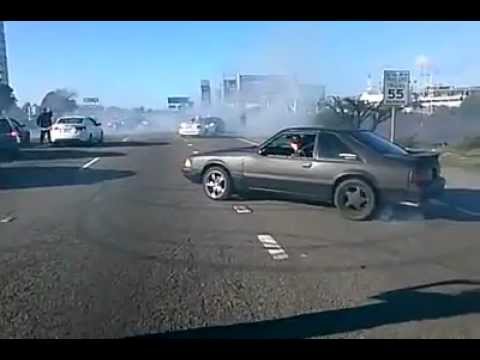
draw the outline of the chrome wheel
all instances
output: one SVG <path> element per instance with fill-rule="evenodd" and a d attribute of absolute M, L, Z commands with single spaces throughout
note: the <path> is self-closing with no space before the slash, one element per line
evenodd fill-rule
<path fill-rule="evenodd" d="M 203 185 L 205 193 L 210 199 L 215 200 L 222 200 L 227 199 L 230 195 L 232 189 L 232 185 L 230 176 L 227 170 L 219 166 L 215 166 L 206 170 L 203 176 Z"/>
<path fill-rule="evenodd" d="M 352 220 L 366 220 L 372 215 L 376 208 L 376 198 L 375 193 L 370 185 L 361 179 L 348 179 L 338 185 L 335 191 L 334 198 L 335 204 L 345 218 Z"/>
<path fill-rule="evenodd" d="M 350 186 L 345 190 L 343 198 L 344 206 L 351 209 L 358 211 L 363 209 L 368 204 L 369 200 L 367 195 L 365 191 L 359 186 Z"/>
<path fill-rule="evenodd" d="M 219 171 L 215 170 L 209 172 L 207 177 L 207 181 L 205 183 L 205 190 L 208 196 L 213 199 L 217 199 L 221 197 L 225 193 L 226 187 L 226 177 Z"/>

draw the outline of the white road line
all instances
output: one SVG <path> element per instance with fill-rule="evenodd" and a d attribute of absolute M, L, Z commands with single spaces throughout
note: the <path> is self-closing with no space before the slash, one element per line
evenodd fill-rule
<path fill-rule="evenodd" d="M 200 152 L 198 150 L 194 150 L 193 149 L 192 154 L 197 154 Z"/>
<path fill-rule="evenodd" d="M 274 260 L 281 260 L 288 259 L 288 255 L 284 249 L 279 245 L 271 235 L 263 234 L 259 235 L 257 235 L 258 240 L 262 243 L 263 247 L 267 250 Z"/>
<path fill-rule="evenodd" d="M 252 141 L 244 138 L 238 138 L 236 139 L 252 145 L 259 145 L 259 143 L 255 142 Z"/>
<path fill-rule="evenodd" d="M 0 220 L 0 223 L 7 223 L 12 222 L 15 218 L 12 216 L 8 216 L 3 218 Z"/>
<path fill-rule="evenodd" d="M 187 146 L 193 146 L 193 144 L 189 143 L 188 142 Z"/>
<path fill-rule="evenodd" d="M 100 159 L 101 158 L 97 157 L 93 159 L 82 166 L 82 170 L 83 169 L 89 168 L 92 165 L 99 161 Z"/>
<path fill-rule="evenodd" d="M 258 235 L 257 237 L 260 242 L 265 243 L 271 243 L 276 244 L 276 242 L 273 237 L 272 237 L 269 235 Z"/>
<path fill-rule="evenodd" d="M 269 249 L 267 250 L 269 254 L 273 256 L 274 255 L 278 255 L 286 253 L 285 250 L 280 248 L 281 249 Z"/>
<path fill-rule="evenodd" d="M 122 139 L 122 142 L 127 142 L 129 139 L 129 137 L 124 137 L 126 138 Z"/>

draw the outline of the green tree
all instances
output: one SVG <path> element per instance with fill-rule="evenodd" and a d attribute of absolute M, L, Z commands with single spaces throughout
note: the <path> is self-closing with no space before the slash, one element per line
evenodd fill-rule
<path fill-rule="evenodd" d="M 16 99 L 14 95 L 13 90 L 10 86 L 4 84 L 0 84 L 0 114 L 4 112 L 7 112 L 12 106 L 16 104 Z"/>

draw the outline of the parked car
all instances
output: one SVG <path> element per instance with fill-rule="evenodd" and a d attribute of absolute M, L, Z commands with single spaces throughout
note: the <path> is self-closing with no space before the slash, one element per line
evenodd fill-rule
<path fill-rule="evenodd" d="M 20 144 L 19 140 L 18 133 L 15 128 L 15 124 L 11 120 L 7 118 L 0 118 L 0 158 L 13 159 L 18 155 L 19 151 Z"/>
<path fill-rule="evenodd" d="M 208 152 L 189 156 L 185 161 L 183 168 L 183 174 L 192 181 L 203 184 L 204 191 L 208 198 L 215 200 L 227 199 L 233 192 L 244 193 L 251 191 L 259 191 L 284 194 L 297 198 L 314 199 L 334 204 L 345 218 L 356 220 L 364 220 L 372 217 L 380 204 L 391 202 L 420 207 L 426 199 L 441 194 L 445 186 L 445 179 L 440 176 L 441 171 L 438 159 L 439 153 L 410 151 L 372 132 L 360 130 L 335 130 L 318 127 L 295 127 L 282 130 L 258 146 L 253 146 Z"/>
<path fill-rule="evenodd" d="M 31 139 L 31 135 L 25 124 L 23 124 L 16 120 L 12 118 L 8 118 L 14 126 L 15 130 L 17 133 L 17 140 L 20 144 L 22 146 L 26 146 L 30 145 Z"/>
<path fill-rule="evenodd" d="M 53 144 L 72 142 L 86 143 L 90 145 L 102 143 L 104 139 L 104 133 L 100 123 L 97 123 L 93 118 L 85 116 L 68 116 L 57 119 L 57 120 L 52 127 L 51 132 L 51 139 Z"/>

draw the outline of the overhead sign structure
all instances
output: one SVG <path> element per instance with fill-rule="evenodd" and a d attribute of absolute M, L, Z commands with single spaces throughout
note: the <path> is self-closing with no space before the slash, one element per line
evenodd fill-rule
<path fill-rule="evenodd" d="M 83 102 L 86 103 L 94 104 L 99 103 L 99 98 L 95 97 L 85 97 L 84 99 L 83 97 Z"/>
<path fill-rule="evenodd" d="M 395 135 L 395 111 L 396 107 L 406 106 L 409 102 L 410 74 L 409 70 L 384 70 L 384 106 L 390 106 L 392 110 L 390 134 L 390 141 L 394 143 Z"/>
<path fill-rule="evenodd" d="M 393 106 L 398 107 L 407 105 L 409 101 L 410 73 L 410 71 L 400 70 L 384 70 L 384 106 Z"/>

